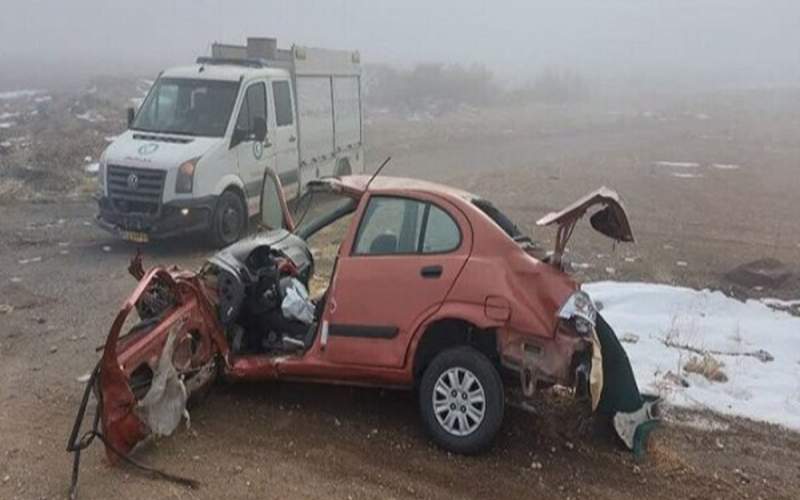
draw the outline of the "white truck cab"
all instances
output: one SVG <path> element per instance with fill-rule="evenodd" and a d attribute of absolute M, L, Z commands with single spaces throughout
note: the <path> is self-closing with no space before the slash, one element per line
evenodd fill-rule
<path fill-rule="evenodd" d="M 100 158 L 97 224 L 123 238 L 140 242 L 196 231 L 207 231 L 217 247 L 232 243 L 246 234 L 248 222 L 278 201 L 263 188 L 268 171 L 275 173 L 288 200 L 301 193 L 307 181 L 326 176 L 363 172 L 363 156 L 360 58 L 358 52 L 341 51 L 295 46 L 288 50 L 278 49 L 274 38 L 248 38 L 246 46 L 213 44 L 211 57 L 199 57 L 196 64 L 163 70 L 137 111 L 129 110 L 129 128 L 109 145 Z"/>

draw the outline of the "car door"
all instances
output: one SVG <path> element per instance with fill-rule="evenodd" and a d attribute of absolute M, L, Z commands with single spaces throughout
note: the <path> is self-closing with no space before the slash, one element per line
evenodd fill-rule
<path fill-rule="evenodd" d="M 399 368 L 403 366 L 407 349 L 416 325 L 439 308 L 466 261 L 471 247 L 471 230 L 462 213 L 447 202 L 429 197 L 412 198 L 399 196 L 371 195 L 359 211 L 359 224 L 354 236 L 341 247 L 332 282 L 322 326 L 321 341 L 324 345 L 324 359 L 331 363 Z"/>
<path fill-rule="evenodd" d="M 267 107 L 267 94 L 265 81 L 258 81 L 249 84 L 245 91 L 239 108 L 231 143 L 231 149 L 235 150 L 240 177 L 244 183 L 247 200 L 248 214 L 252 216 L 258 213 L 259 209 L 261 190 L 265 171 L 269 168 L 275 168 L 275 155 L 267 123 L 268 112 Z"/>
<path fill-rule="evenodd" d="M 299 167 L 297 133 L 296 128 L 295 110 L 290 83 L 289 79 L 278 79 L 271 82 L 273 105 L 275 119 L 274 144 L 277 167 L 277 171 L 285 192 L 288 198 L 294 198 L 298 193 L 299 185 Z"/>

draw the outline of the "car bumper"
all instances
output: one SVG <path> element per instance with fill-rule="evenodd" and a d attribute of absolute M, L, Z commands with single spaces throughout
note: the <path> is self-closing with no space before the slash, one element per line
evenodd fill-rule
<path fill-rule="evenodd" d="M 108 197 L 97 197 L 99 211 L 95 219 L 96 224 L 101 228 L 115 235 L 122 237 L 130 233 L 144 234 L 153 239 L 162 239 L 183 234 L 205 230 L 210 227 L 212 214 L 217 200 L 217 196 L 209 196 L 200 198 L 168 202 L 161 205 L 156 213 L 122 212 L 116 209 Z"/>

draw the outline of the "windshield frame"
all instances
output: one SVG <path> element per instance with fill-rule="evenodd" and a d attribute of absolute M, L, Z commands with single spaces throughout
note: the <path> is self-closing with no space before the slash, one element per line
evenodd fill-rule
<path fill-rule="evenodd" d="M 226 136 L 234 111 L 239 100 L 239 95 L 241 90 L 242 78 L 236 81 L 230 80 L 177 77 L 165 77 L 159 76 L 149 90 L 144 100 L 136 112 L 134 120 L 129 129 L 138 132 L 178 135 L 182 135 L 196 137 L 203 137 L 222 138 Z M 157 129 L 137 126 L 140 122 L 147 107 L 157 98 L 161 83 L 182 82 L 203 83 L 210 85 L 230 85 L 235 91 L 229 108 L 226 113 L 225 126 L 219 134 L 212 134 L 200 133 L 206 131 L 180 131 L 164 129 L 159 130 Z"/>
<path fill-rule="evenodd" d="M 353 213 L 357 210 L 360 200 L 346 194 L 326 191 L 319 191 L 311 189 L 305 193 L 294 201 L 294 206 L 293 211 L 297 210 L 300 216 L 295 222 L 295 228 L 294 232 L 297 236 L 306 241 L 315 234 L 326 227 L 331 225 L 344 217 Z M 307 221 L 304 220 L 307 212 L 311 211 L 311 204 L 303 208 L 304 200 L 309 199 L 308 203 L 314 203 L 313 197 L 316 195 L 334 195 L 342 197 L 342 203 L 333 210 L 326 212 Z"/>

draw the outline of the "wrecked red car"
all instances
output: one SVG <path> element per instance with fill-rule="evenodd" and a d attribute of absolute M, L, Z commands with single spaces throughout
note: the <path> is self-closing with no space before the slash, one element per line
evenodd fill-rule
<path fill-rule="evenodd" d="M 563 269 L 562 254 L 576 223 L 590 211 L 592 227 L 617 241 L 634 241 L 626 213 L 616 192 L 603 188 L 540 220 L 539 225 L 555 225 L 558 233 L 554 252 L 544 252 L 489 201 L 453 188 L 417 180 L 386 177 L 349 176 L 312 181 L 290 212 L 276 177 L 265 178 L 276 198 L 262 201 L 262 222 L 272 228 L 217 252 L 198 272 L 157 267 L 145 271 L 137 257 L 129 269 L 139 283 L 114 320 L 91 385 L 97 394 L 102 437 L 112 462 L 129 453 L 145 436 L 171 434 L 185 415 L 187 399 L 220 376 L 228 380 L 288 380 L 417 389 L 422 423 L 432 439 L 445 449 L 460 453 L 475 453 L 489 446 L 503 421 L 506 386 L 519 385 L 526 397 L 536 397 L 537 388 L 556 384 L 574 388 L 598 411 L 610 416 L 622 441 L 634 448 L 655 416 L 654 402 L 639 393 L 626 354 L 588 296 Z M 306 293 L 315 272 L 315 259 L 307 240 L 348 216 L 325 291 L 313 300 Z"/>

